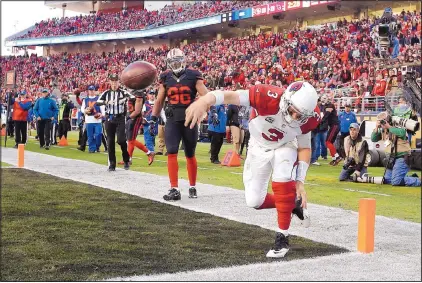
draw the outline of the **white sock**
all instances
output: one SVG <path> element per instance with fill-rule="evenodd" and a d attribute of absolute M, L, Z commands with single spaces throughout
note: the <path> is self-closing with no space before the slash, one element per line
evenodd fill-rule
<path fill-rule="evenodd" d="M 145 154 L 150 155 L 151 153 L 151 151 L 149 149 L 148 152 Z"/>
<path fill-rule="evenodd" d="M 337 152 L 334 157 L 336 160 L 339 156 L 339 154 Z"/>
<path fill-rule="evenodd" d="M 279 228 L 278 227 L 277 232 L 279 232 L 286 236 L 287 237 L 289 235 L 288 230 L 283 230 Z"/>

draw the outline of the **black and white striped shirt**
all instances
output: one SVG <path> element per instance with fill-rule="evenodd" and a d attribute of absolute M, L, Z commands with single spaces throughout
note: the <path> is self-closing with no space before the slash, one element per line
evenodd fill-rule
<path fill-rule="evenodd" d="M 106 114 L 111 115 L 115 115 L 126 114 L 127 110 L 127 100 L 135 97 L 127 91 L 121 88 L 119 88 L 115 91 L 111 90 L 112 89 L 107 90 L 102 93 L 97 101 L 97 103 L 104 103 L 106 106 L 106 111 L 105 109 Z"/>

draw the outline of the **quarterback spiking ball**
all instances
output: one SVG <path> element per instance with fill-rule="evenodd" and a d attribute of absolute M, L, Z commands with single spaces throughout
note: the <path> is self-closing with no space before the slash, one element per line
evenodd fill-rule
<path fill-rule="evenodd" d="M 123 71 L 121 75 L 121 80 L 124 85 L 129 88 L 135 90 L 144 89 L 151 85 L 157 78 L 158 73 L 155 65 L 145 61 L 137 61 L 128 65 Z"/>

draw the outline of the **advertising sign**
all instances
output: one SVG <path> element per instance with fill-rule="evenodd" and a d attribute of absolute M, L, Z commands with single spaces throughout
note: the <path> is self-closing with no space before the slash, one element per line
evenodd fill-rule
<path fill-rule="evenodd" d="M 248 9 L 237 10 L 233 12 L 232 13 L 232 19 L 235 20 L 239 20 L 244 19 L 251 18 L 253 13 L 252 10 L 254 9 L 250 8 L 246 8 Z"/>
<path fill-rule="evenodd" d="M 302 1 L 286 1 L 286 11 L 294 10 L 302 8 Z"/>
<path fill-rule="evenodd" d="M 268 4 L 268 14 L 278 13 L 282 12 L 286 10 L 285 4 L 287 3 L 283 1 L 284 2 L 277 2 Z"/>
<path fill-rule="evenodd" d="M 266 4 L 262 5 L 256 6 L 252 8 L 252 17 L 263 16 L 263 15 L 267 15 L 268 9 L 268 4 Z"/>

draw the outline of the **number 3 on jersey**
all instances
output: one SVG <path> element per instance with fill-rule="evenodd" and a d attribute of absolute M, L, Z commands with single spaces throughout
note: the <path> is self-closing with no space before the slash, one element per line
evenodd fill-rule
<path fill-rule="evenodd" d="M 169 97 L 169 103 L 173 105 L 178 104 L 189 105 L 191 102 L 191 92 L 190 88 L 186 86 L 181 86 L 183 87 L 170 87 L 167 92 L 167 96 Z"/>
<path fill-rule="evenodd" d="M 269 135 L 262 133 L 262 137 L 267 140 L 269 141 L 276 142 L 283 139 L 284 135 L 284 133 L 274 128 L 271 128 L 267 131 L 271 134 Z"/>

